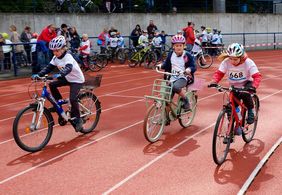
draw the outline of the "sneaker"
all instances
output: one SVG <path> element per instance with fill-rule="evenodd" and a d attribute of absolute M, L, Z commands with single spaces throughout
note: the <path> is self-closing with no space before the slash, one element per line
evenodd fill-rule
<path fill-rule="evenodd" d="M 248 110 L 248 116 L 246 122 L 247 120 L 247 124 L 253 124 L 254 122 L 254 114 L 252 110 Z"/>
<path fill-rule="evenodd" d="M 78 118 L 74 120 L 74 124 L 75 130 L 76 132 L 80 132 L 83 128 L 83 120 L 80 118 Z"/>
<path fill-rule="evenodd" d="M 235 135 L 242 135 L 243 130 L 242 127 L 239 126 L 235 131 Z"/>
<path fill-rule="evenodd" d="M 57 109 L 53 106 L 47 109 L 51 112 L 57 112 Z"/>
<path fill-rule="evenodd" d="M 181 100 L 183 101 L 182 109 L 183 107 L 185 111 L 190 111 L 191 109 L 190 110 L 190 105 L 188 99 L 186 98 Z"/>
<path fill-rule="evenodd" d="M 227 144 L 229 140 L 229 138 L 228 137 L 224 137 L 223 142 L 223 144 Z M 230 142 L 231 143 L 233 143 L 233 137 L 231 137 Z"/>

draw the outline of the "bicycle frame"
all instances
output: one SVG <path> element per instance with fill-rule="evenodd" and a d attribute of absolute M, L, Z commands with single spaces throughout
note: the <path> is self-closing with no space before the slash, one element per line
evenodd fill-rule
<path fill-rule="evenodd" d="M 225 107 L 228 107 L 228 104 L 232 104 L 231 105 L 231 114 L 230 118 L 232 119 L 234 116 L 235 122 L 235 128 L 233 130 L 237 129 L 239 127 L 243 127 L 244 125 L 245 113 L 247 109 L 245 105 L 237 98 L 235 96 L 233 91 L 232 90 L 229 94 L 229 98 L 228 103 Z M 240 121 L 236 112 L 236 108 L 235 103 L 237 103 L 237 105 L 241 107 L 240 111 L 242 116 L 242 118 Z M 227 135 L 230 135 L 232 126 L 232 120 L 230 124 L 229 122 L 228 132 L 227 130 Z M 222 121 L 221 126 L 223 123 Z M 219 133 L 221 133 L 220 131 Z"/>

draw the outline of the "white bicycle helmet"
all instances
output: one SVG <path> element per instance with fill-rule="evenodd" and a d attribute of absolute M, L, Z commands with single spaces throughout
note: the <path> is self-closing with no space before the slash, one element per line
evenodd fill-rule
<path fill-rule="evenodd" d="M 59 36 L 58 36 L 52 39 L 49 44 L 49 49 L 52 50 L 57 50 L 63 48 L 66 44 L 65 37 L 61 35 Z"/>
<path fill-rule="evenodd" d="M 244 48 L 241 44 L 237 43 L 232 43 L 232 44 L 228 46 L 227 51 L 226 51 L 228 56 L 231 57 L 240 57 L 244 55 Z"/>

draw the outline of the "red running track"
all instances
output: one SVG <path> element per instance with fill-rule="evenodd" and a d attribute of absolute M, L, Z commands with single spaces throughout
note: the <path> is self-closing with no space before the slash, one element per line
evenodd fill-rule
<path fill-rule="evenodd" d="M 261 100 L 261 107 L 258 126 L 255 138 L 251 143 L 245 145 L 241 137 L 237 137 L 223 166 L 217 167 L 212 160 L 211 147 L 213 126 L 222 105 L 222 95 L 211 89 L 205 88 L 198 92 L 199 100 L 196 117 L 192 126 L 185 129 L 181 128 L 177 121 L 165 128 L 164 134 L 160 141 L 150 145 L 145 139 L 142 128 L 143 120 L 146 110 L 144 95 L 151 93 L 151 87 L 154 79 L 163 77 L 152 71 L 141 68 L 109 67 L 101 71 L 103 78 L 101 87 L 95 91 L 102 103 L 102 115 L 95 132 L 87 135 L 77 134 L 71 126 L 55 126 L 52 138 L 46 148 L 39 152 L 32 154 L 27 153 L 18 148 L 12 138 L 12 124 L 15 114 L 30 102 L 27 93 L 27 87 L 30 82 L 30 79 L 23 79 L 0 82 L 0 125 L 1 129 L 0 138 L 0 194 L 102 194 L 149 194 L 211 194 L 234 194 L 238 192 L 256 166 L 281 135 L 281 124 L 282 116 L 280 116 L 282 91 L 281 82 L 282 69 L 280 63 L 282 59 L 281 51 L 261 51 L 248 53 L 254 59 L 263 75 L 263 80 L 258 93 Z M 281 192 L 281 176 L 277 170 L 281 170 L 281 154 L 281 147 L 262 170 L 249 189 L 249 193 L 270 193 Z M 196 76 L 209 81 L 218 64 L 217 63 L 207 70 L 198 69 Z M 275 185 L 276 191 L 269 186 Z M 67 95 L 67 90 L 63 89 L 64 94 Z"/>

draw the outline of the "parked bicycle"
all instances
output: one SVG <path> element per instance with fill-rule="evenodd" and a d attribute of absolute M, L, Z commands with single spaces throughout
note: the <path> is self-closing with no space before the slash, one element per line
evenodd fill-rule
<path fill-rule="evenodd" d="M 208 87 L 216 88 L 219 92 L 224 92 L 224 104 L 222 109 L 217 119 L 214 130 L 212 146 L 213 161 L 218 165 L 221 165 L 225 160 L 229 150 L 230 146 L 234 139 L 234 135 L 239 133 L 237 132 L 242 130 L 242 137 L 245 142 L 248 143 L 253 139 L 256 129 L 258 120 L 259 104 L 259 97 L 255 94 L 251 94 L 254 104 L 254 113 L 255 119 L 253 124 L 247 124 L 246 119 L 246 113 L 247 109 L 245 105 L 234 96 L 234 92 L 239 92 L 250 93 L 246 89 L 242 88 L 237 88 L 233 86 L 229 87 L 223 87 L 217 84 L 210 84 Z M 235 103 L 237 103 L 241 109 L 240 114 L 242 117 L 240 120 L 236 111 Z"/>
<path fill-rule="evenodd" d="M 142 63 L 143 65 L 144 63 L 144 67 L 148 68 L 152 68 L 156 65 L 157 61 L 157 57 L 155 53 L 152 49 L 151 46 L 147 46 L 149 47 L 139 48 L 139 50 L 135 49 L 133 53 L 132 52 L 130 57 L 129 55 L 129 67 L 134 67 L 138 65 L 138 63 L 140 67 Z"/>
<path fill-rule="evenodd" d="M 199 46 L 199 49 L 196 51 L 192 52 L 192 55 L 195 57 L 197 65 L 201 68 L 206 69 L 210 67 L 213 63 L 213 58 L 210 54 L 206 53 L 203 52 L 202 46 Z"/>
<path fill-rule="evenodd" d="M 73 4 L 71 0 L 44 0 L 43 2 L 43 6 L 44 12 L 48 13 L 63 12 L 61 11 L 66 7 L 69 13 L 77 13 L 84 12 L 82 13 L 89 12 L 99 12 L 99 6 L 95 4 L 92 0 L 76 0 L 75 4 L 74 2 Z"/>
<path fill-rule="evenodd" d="M 51 113 L 45 106 L 46 99 L 55 107 L 58 115 L 58 125 L 63 126 L 69 122 L 74 125 L 73 122 L 74 118 L 71 118 L 71 112 L 70 114 L 71 106 L 68 100 L 56 101 L 52 95 L 48 92 L 47 87 L 47 83 L 54 78 L 46 76 L 42 77 L 39 77 L 39 80 L 34 80 L 29 88 L 33 85 L 35 92 L 31 96 L 35 101 L 25 108 L 20 111 L 17 115 L 13 123 L 13 135 L 16 142 L 19 147 L 24 150 L 30 152 L 35 152 L 39 151 L 45 147 L 48 143 L 52 135 L 53 129 L 54 123 L 55 125 L 54 119 Z M 95 77 L 90 78 L 92 79 L 87 79 L 82 89 L 79 94 L 78 100 L 79 104 L 80 115 L 83 120 L 83 130 L 80 132 L 85 134 L 93 131 L 98 124 L 101 112 L 101 107 L 100 102 L 93 92 L 93 88 L 94 89 L 100 86 L 102 75 L 98 75 Z M 43 83 L 42 92 L 40 93 L 37 91 L 38 85 Z M 67 109 L 65 112 L 62 105 L 67 105 Z"/>
<path fill-rule="evenodd" d="M 143 126 L 143 131 L 146 139 L 150 142 L 154 142 L 158 141 L 162 134 L 164 129 L 164 125 L 169 125 L 171 121 L 178 120 L 181 126 L 185 128 L 191 125 L 195 116 L 196 112 L 197 102 L 197 95 L 195 90 L 191 91 L 187 86 L 185 95 L 189 101 L 191 109 L 187 111 L 182 107 L 183 103 L 178 96 L 177 102 L 173 102 L 172 97 L 172 91 L 173 85 L 170 81 L 161 79 L 156 79 L 154 82 L 151 96 L 144 96 L 148 100 L 153 100 L 153 104 L 149 107 L 145 116 Z M 178 76 L 183 73 L 176 74 L 160 71 L 157 69 L 155 70 L 159 73 L 164 74 L 172 76 Z"/>

